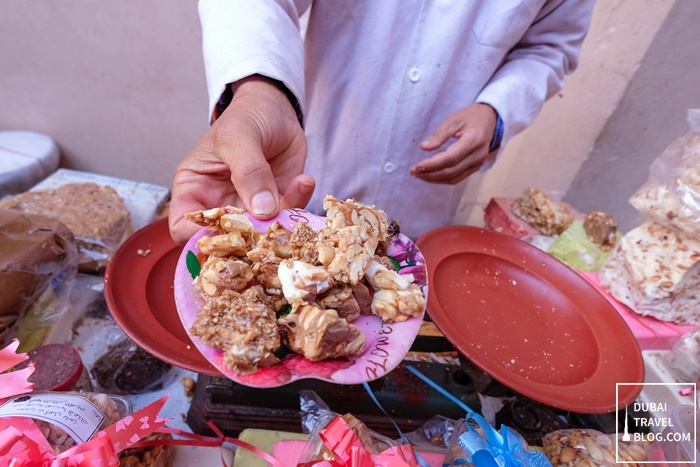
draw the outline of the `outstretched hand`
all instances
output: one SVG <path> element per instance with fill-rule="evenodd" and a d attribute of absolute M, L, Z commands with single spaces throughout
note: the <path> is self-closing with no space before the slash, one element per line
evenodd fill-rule
<path fill-rule="evenodd" d="M 281 209 L 306 207 L 313 193 L 316 183 L 311 176 L 303 174 L 307 148 L 306 138 L 293 108 L 286 95 L 271 81 L 264 77 L 254 76 L 237 82 L 231 103 L 195 147 L 178 166 L 174 177 L 169 217 L 170 232 L 174 241 L 182 245 L 200 228 L 183 218 L 184 213 L 227 205 L 240 206 L 262 220 L 274 217 Z"/>
<path fill-rule="evenodd" d="M 497 118 L 495 110 L 487 104 L 475 103 L 449 115 L 427 139 L 418 146 L 425 151 L 433 151 L 439 148 L 452 138 L 457 139 L 440 152 L 415 164 L 410 170 L 411 175 L 430 183 L 451 184 L 457 184 L 478 170 L 483 164 L 490 153 L 489 148 L 495 130 Z"/>

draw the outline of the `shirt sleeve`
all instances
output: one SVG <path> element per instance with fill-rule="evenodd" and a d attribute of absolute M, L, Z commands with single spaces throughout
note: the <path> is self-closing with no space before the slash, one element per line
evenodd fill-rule
<path fill-rule="evenodd" d="M 528 30 L 519 42 L 507 55 L 503 63 L 475 101 L 489 104 L 498 112 L 504 123 L 503 146 L 507 141 L 530 125 L 541 110 L 544 102 L 562 89 L 565 75 L 573 72 L 576 68 L 583 41 L 588 31 L 593 8 L 594 0 L 549 0 L 543 7 Z"/>
<path fill-rule="evenodd" d="M 203 53 L 209 97 L 209 118 L 211 124 L 217 103 L 229 84 L 251 75 L 258 74 L 280 81 L 297 100 L 303 113 L 304 97 L 304 56 L 303 43 L 299 27 L 299 15 L 310 5 L 310 1 L 276 0 L 200 0 L 198 7 L 202 29 Z"/>

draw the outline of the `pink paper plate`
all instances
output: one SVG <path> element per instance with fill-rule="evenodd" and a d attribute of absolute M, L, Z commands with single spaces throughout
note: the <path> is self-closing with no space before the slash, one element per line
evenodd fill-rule
<path fill-rule="evenodd" d="M 423 319 L 424 311 L 419 317 L 409 318 L 406 322 L 386 324 L 379 317 L 362 315 L 352 323 L 366 335 L 366 343 L 364 353 L 348 359 L 336 359 L 317 362 L 312 362 L 298 354 L 290 353 L 278 365 L 259 369 L 252 375 L 239 375 L 227 368 L 223 361 L 223 351 L 206 344 L 199 338 L 191 336 L 194 345 L 211 364 L 225 376 L 243 385 L 263 388 L 278 387 L 301 379 L 312 378 L 340 384 L 359 384 L 380 378 L 398 366 L 410 348 L 418 333 Z M 193 280 L 186 264 L 187 252 L 199 253 L 196 243 L 203 235 L 213 235 L 207 228 L 203 228 L 194 235 L 184 247 L 176 268 L 174 285 L 176 306 L 185 330 L 189 330 L 195 322 L 202 302 L 193 289 Z M 423 257 L 414 243 L 402 234 L 397 234 L 388 248 L 388 254 L 393 257 L 402 265 L 410 265 L 399 270 L 400 274 L 413 274 L 416 284 L 421 287 L 427 302 L 428 284 L 427 272 Z M 290 231 L 297 222 L 305 222 L 318 231 L 325 225 L 325 219 L 302 209 L 284 210 L 275 218 L 265 221 L 248 216 L 257 230 L 265 232 L 273 222 L 278 221 Z"/>

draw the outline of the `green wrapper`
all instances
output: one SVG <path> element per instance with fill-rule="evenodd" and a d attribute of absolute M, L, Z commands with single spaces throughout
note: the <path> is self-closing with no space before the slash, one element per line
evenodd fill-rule
<path fill-rule="evenodd" d="M 597 245 L 588 239 L 581 220 L 576 220 L 562 233 L 552 245 L 547 252 L 570 267 L 582 271 L 597 271 L 601 268 L 611 250 L 605 252 Z M 618 238 L 622 237 L 618 232 Z"/>

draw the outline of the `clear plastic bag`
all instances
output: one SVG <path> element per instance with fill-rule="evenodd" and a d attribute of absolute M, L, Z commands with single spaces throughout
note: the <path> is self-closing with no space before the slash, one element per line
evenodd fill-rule
<path fill-rule="evenodd" d="M 0 297 L 0 345 L 5 345 L 11 338 L 19 338 L 21 343 L 19 352 L 27 352 L 45 343 L 65 343 L 70 337 L 70 329 L 74 321 L 70 298 L 78 267 L 78 254 L 72 233 L 61 223 L 43 216 L 0 210 Z"/>
<path fill-rule="evenodd" d="M 459 425 L 459 421 L 436 415 L 423 424 L 421 427 L 414 431 L 405 434 L 405 438 L 412 444 L 417 451 L 424 452 L 433 452 L 446 453 L 455 427 Z"/>
<path fill-rule="evenodd" d="M 669 352 L 665 354 L 665 358 L 668 368 L 672 371 L 678 382 L 687 383 L 697 382 L 700 377 L 700 328 L 696 328 L 683 335 Z"/>
<path fill-rule="evenodd" d="M 94 383 L 103 391 L 116 394 L 136 394 L 159 389 L 169 383 L 177 376 L 171 365 L 151 355 L 115 328 L 111 338 L 108 337 L 109 343 L 105 346 L 108 350 L 97 358 L 92 365 L 90 370 Z"/>
<path fill-rule="evenodd" d="M 299 464 L 310 463 L 316 460 L 331 458 L 331 454 L 328 450 L 319 434 L 333 420 L 340 415 L 330 410 L 323 401 L 314 391 L 300 391 L 300 401 L 302 425 L 302 431 L 310 435 L 299 460 Z M 403 444 L 371 430 L 355 419 L 355 423 L 347 414 L 344 418 L 351 428 L 360 439 L 364 447 L 372 454 L 377 454 L 391 447 Z"/>
<path fill-rule="evenodd" d="M 689 131 L 682 137 L 672 142 L 651 165 L 648 179 L 628 200 L 636 209 L 654 221 L 671 229 L 691 235 L 700 240 L 700 109 L 689 109 L 688 116 Z"/>
<path fill-rule="evenodd" d="M 644 464 L 648 459 L 648 455 L 651 443 L 647 441 L 624 441 L 623 435 L 607 434 L 591 429 L 566 429 L 552 432 L 543 437 L 543 448 L 546 455 L 553 467 L 565 466 L 570 467 L 586 465 L 609 467 L 614 467 L 622 463 L 628 467 L 636 467 Z M 619 437 L 617 446 L 619 459 L 616 459 L 616 436 Z"/>

